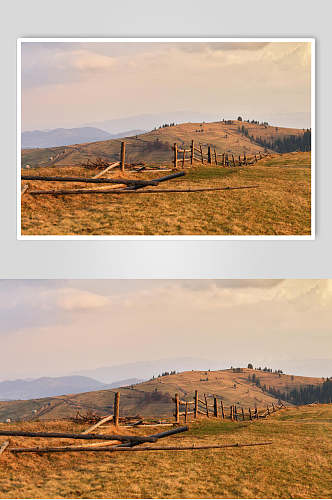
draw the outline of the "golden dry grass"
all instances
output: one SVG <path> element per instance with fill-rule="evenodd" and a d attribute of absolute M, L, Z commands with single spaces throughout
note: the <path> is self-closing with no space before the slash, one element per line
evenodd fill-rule
<path fill-rule="evenodd" d="M 159 444 L 166 446 L 204 445 L 259 442 L 272 440 L 273 445 L 248 448 L 190 451 L 125 453 L 121 454 L 95 453 L 79 453 L 14 456 L 7 451 L 1 457 L 0 498 L 332 498 L 331 460 L 332 456 L 332 405 L 316 405 L 283 410 L 262 421 L 233 423 L 215 419 L 203 419 L 191 424 L 189 433 L 163 439 Z M 82 430 L 72 424 L 61 422 L 15 424 L 15 428 L 35 430 L 41 428 L 45 430 Z M 41 440 L 29 438 L 11 438 L 11 446 L 24 444 L 31 447 L 37 445 Z M 146 430 L 140 429 L 134 433 L 147 434 Z M 52 440 L 53 446 L 61 443 L 57 440 Z M 46 439 L 42 444 L 51 444 Z"/>
<path fill-rule="evenodd" d="M 22 198 L 22 235 L 309 235 L 311 231 L 311 166 L 310 153 L 292 153 L 284 155 L 277 155 L 259 162 L 254 166 L 231 169 L 213 166 L 197 166 L 187 171 L 186 177 L 173 180 L 159 187 L 169 189 L 176 188 L 233 187 L 259 185 L 256 189 L 212 192 L 120 195 L 99 194 L 64 196 L 32 196 L 27 193 Z M 77 167 L 64 167 L 60 168 L 47 168 L 31 169 L 30 173 L 36 175 L 81 175 L 92 176 L 93 172 Z M 31 189 L 56 189 L 73 187 L 72 184 L 30 181 Z M 149 179 L 159 176 L 153 173 L 137 174 L 125 174 L 125 178 L 138 178 Z M 88 187 L 76 183 L 75 187 Z M 119 177 L 119 173 L 112 173 L 112 176 Z"/>

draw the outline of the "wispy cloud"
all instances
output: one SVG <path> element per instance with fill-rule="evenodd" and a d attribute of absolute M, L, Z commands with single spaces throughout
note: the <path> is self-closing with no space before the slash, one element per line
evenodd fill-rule
<path fill-rule="evenodd" d="M 54 280 L 42 282 L 0 282 L 0 348 L 2 355 L 2 372 L 14 377 L 50 373 L 65 373 L 75 370 L 142 360 L 176 356 L 205 357 L 209 359 L 304 359 L 308 357 L 325 358 L 332 348 L 332 280 L 235 280 L 206 280 L 202 281 L 174 280 Z M 61 357 L 61 368 L 58 362 Z"/>
<path fill-rule="evenodd" d="M 106 306 L 111 302 L 109 298 L 98 294 L 72 288 L 64 288 L 57 291 L 55 299 L 56 306 L 65 311 L 78 311 L 82 312 L 102 308 Z"/>
<path fill-rule="evenodd" d="M 198 110 L 207 113 L 218 113 L 232 117 L 239 113 L 254 116 L 270 113 L 309 113 L 310 77 L 310 46 L 306 43 L 225 42 L 216 43 L 58 43 L 23 43 L 22 53 L 23 129 L 65 126 L 68 122 L 77 124 L 166 110 Z"/>

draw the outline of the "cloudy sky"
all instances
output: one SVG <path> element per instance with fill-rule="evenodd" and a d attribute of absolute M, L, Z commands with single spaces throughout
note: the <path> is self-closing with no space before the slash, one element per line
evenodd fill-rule
<path fill-rule="evenodd" d="M 22 130 L 28 130 L 78 126 L 97 121 L 109 120 L 148 113 L 157 113 L 182 111 L 207 113 L 227 118 L 235 118 L 240 114 L 245 118 L 267 120 L 275 124 L 300 127 L 310 126 L 310 44 L 297 42 L 203 43 L 78 43 L 58 42 L 30 43 L 24 42 L 22 48 Z"/>
<path fill-rule="evenodd" d="M 269 363 L 271 367 L 278 360 L 332 359 L 332 280 L 118 280 L 1 280 L 0 285 L 0 325 L 1 379 L 65 375 L 81 370 L 133 362 L 155 360 L 166 358 L 195 357 L 217 360 L 229 367 L 239 362 Z M 320 373 L 326 377 L 332 373 Z"/>

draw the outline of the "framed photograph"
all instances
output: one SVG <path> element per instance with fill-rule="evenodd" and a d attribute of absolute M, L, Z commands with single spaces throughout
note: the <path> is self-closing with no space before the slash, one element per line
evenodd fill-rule
<path fill-rule="evenodd" d="M 17 204 L 17 239 L 315 239 L 315 39 L 309 38 L 20 38 L 17 45 L 18 54 Z"/>

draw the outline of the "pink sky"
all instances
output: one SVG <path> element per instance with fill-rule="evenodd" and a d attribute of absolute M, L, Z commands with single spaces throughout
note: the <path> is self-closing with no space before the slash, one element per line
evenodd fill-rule
<path fill-rule="evenodd" d="M 231 363 L 237 361 L 272 364 L 274 360 L 295 360 L 332 357 L 332 280 L 67 280 L 1 280 L 0 285 L 0 330 L 1 378 L 15 378 L 48 375 L 63 375 L 80 370 L 127 363 L 165 358 L 196 357 Z"/>
<path fill-rule="evenodd" d="M 217 114 L 226 118 L 233 118 L 240 114 L 246 118 L 274 121 L 290 126 L 310 127 L 310 44 L 297 42 L 285 43 L 117 43 L 22 43 L 22 130 L 78 126 L 93 122 L 143 114 L 185 110 Z"/>

